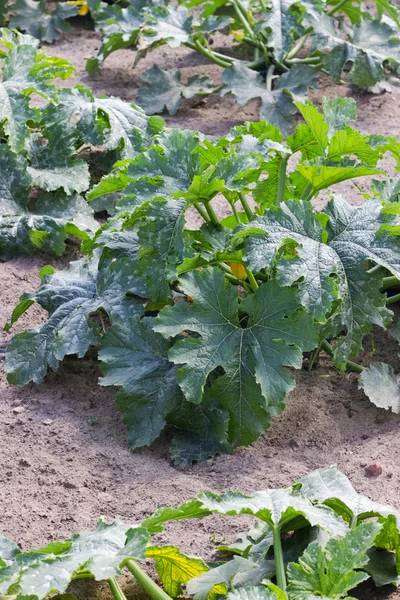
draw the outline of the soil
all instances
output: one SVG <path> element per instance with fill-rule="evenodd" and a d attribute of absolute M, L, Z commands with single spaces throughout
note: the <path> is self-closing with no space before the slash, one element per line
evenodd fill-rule
<path fill-rule="evenodd" d="M 25 549 L 69 536 L 74 532 L 94 527 L 99 514 L 111 519 L 118 514 L 126 521 L 137 522 L 160 506 L 177 504 L 204 490 L 223 491 L 231 489 L 247 492 L 268 487 L 283 487 L 312 469 L 335 464 L 350 478 L 357 490 L 378 501 L 400 507 L 400 416 L 375 408 L 358 388 L 357 376 L 353 374 L 342 376 L 331 367 L 327 357 L 322 357 L 316 369 L 310 373 L 305 370 L 296 372 L 297 387 L 288 397 L 286 410 L 260 439 L 249 447 L 237 449 L 232 455 L 220 456 L 199 465 L 179 470 L 172 467 L 168 454 L 168 432 L 150 447 L 130 453 L 126 433 L 114 405 L 114 389 L 99 387 L 96 383 L 100 373 L 94 351 L 82 360 L 66 359 L 57 373 L 50 373 L 43 384 L 20 388 L 8 386 L 5 376 L 1 376 L 0 433 L 0 530 Z M 196 73 L 206 74 L 218 82 L 220 69 L 209 64 L 200 56 L 185 49 L 173 50 L 161 46 L 133 69 L 134 53 L 128 50 L 116 52 L 108 58 L 98 79 L 90 81 L 84 69 L 86 59 L 95 55 L 100 45 L 99 35 L 75 25 L 73 30 L 50 48 L 49 52 L 70 59 L 78 70 L 70 82 L 91 86 L 96 94 L 116 95 L 126 100 L 134 100 L 141 73 L 153 65 L 181 68 L 184 80 Z M 185 101 L 175 116 L 166 116 L 167 123 L 176 127 L 197 129 L 211 136 L 225 135 L 231 126 L 257 118 L 257 101 L 241 109 L 230 97 L 214 95 L 206 99 Z M 378 96 L 356 92 L 345 86 L 337 86 L 322 77 L 319 90 L 310 95 L 318 104 L 322 97 L 355 96 L 358 108 L 358 127 L 364 132 L 400 136 L 400 117 L 398 97 L 388 94 Z M 199 522 L 175 524 L 167 529 L 169 541 L 191 554 L 210 558 L 216 549 L 211 534 L 233 541 L 244 524 L 218 517 Z M 22 258 L 0 264 L 1 322 L 7 321 L 21 293 L 37 287 L 39 268 L 50 262 L 57 268 L 63 267 L 71 257 L 67 255 L 61 259 Z M 398 348 L 385 333 L 377 333 L 374 338 L 375 358 L 396 365 Z M 78 582 L 71 589 L 82 599 L 107 596 L 107 585 Z M 13 328 L 13 334 L 39 324 L 46 318 L 40 307 L 33 306 Z M 392 586 L 373 593 L 367 586 L 359 592 L 359 598 L 400 598 Z M 353 184 L 344 184 L 340 189 L 356 204 L 363 200 Z M 382 464 L 382 473 L 377 479 L 365 476 L 365 467 L 376 461 Z M 365 341 L 365 359 L 372 358 L 372 338 Z M 138 588 L 127 583 L 126 592 L 130 598 L 138 594 Z M 3 333 L 4 346 L 11 335 Z M 223 40 L 217 39 L 214 44 L 223 46 Z"/>

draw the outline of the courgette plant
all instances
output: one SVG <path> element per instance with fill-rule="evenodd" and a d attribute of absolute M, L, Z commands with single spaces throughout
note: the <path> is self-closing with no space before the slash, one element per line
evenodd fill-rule
<path fill-rule="evenodd" d="M 400 254 L 398 184 L 390 179 L 378 180 L 362 193 L 367 199 L 359 206 L 351 206 L 341 195 L 330 193 L 331 199 L 320 213 L 313 208 L 312 199 L 335 184 L 360 177 L 386 175 L 377 163 L 386 154 L 398 162 L 399 146 L 395 139 L 374 135 L 363 135 L 348 125 L 356 117 L 353 99 L 325 100 L 322 114 L 311 103 L 297 104 L 305 120 L 285 142 L 281 133 L 268 122 L 250 123 L 234 128 L 228 136 L 212 142 L 197 132 L 166 129 L 148 139 L 148 149 L 122 161 L 89 192 L 88 199 L 108 206 L 113 215 L 95 234 L 81 243 L 85 256 L 60 272 L 45 268 L 39 289 L 24 295 L 14 311 L 8 328 L 36 301 L 50 313 L 47 323 L 14 336 L 9 345 L 5 365 L 10 383 L 21 385 L 43 381 L 49 367 L 55 370 L 66 355 L 83 356 L 91 345 L 100 347 L 101 385 L 120 387 L 115 399 L 133 448 L 151 444 L 167 423 L 174 427 L 171 454 L 176 464 L 188 464 L 254 441 L 270 426 L 272 418 L 284 409 L 286 396 L 296 383 L 289 368 L 301 368 L 303 352 L 309 352 L 310 369 L 322 349 L 332 356 L 335 367 L 361 373 L 362 367 L 352 361 L 361 352 L 363 338 L 375 325 L 386 329 L 394 318 L 389 306 L 400 298 L 391 291 L 400 285 Z M 184 223 L 187 209 L 197 210 L 204 224 L 193 231 Z M 232 214 L 221 221 L 213 209 L 213 199 L 219 194 Z M 398 411 L 396 398 L 385 396 L 383 407 Z M 369 394 L 374 402 L 377 390 Z"/>
<path fill-rule="evenodd" d="M 91 183 L 90 163 L 95 155 L 111 165 L 117 158 L 129 158 L 142 148 L 142 142 L 159 129 L 163 122 L 159 117 L 148 118 L 136 106 L 115 98 L 96 99 L 89 89 L 79 85 L 72 88 L 56 88 L 54 81 L 68 79 L 76 70 L 68 60 L 49 55 L 38 49 L 38 41 L 29 35 L 22 35 L 4 28 L 2 32 L 0 58 L 2 71 L 0 117 L 0 259 L 30 254 L 60 255 L 64 252 L 66 239 L 72 236 L 83 239 L 97 230 L 100 224 L 94 218 L 93 208 L 88 205 L 84 196 Z M 35 94 L 41 96 L 42 104 L 34 107 L 31 97 Z M 93 153 L 94 146 L 101 146 L 102 152 Z"/>
<path fill-rule="evenodd" d="M 135 64 L 151 50 L 165 43 L 172 49 L 184 46 L 197 52 L 223 69 L 221 84 L 215 85 L 208 77 L 201 75 L 192 76 L 187 83 L 182 83 L 179 69 L 163 69 L 156 65 L 144 73 L 137 98 L 138 103 L 148 115 L 161 112 L 166 108 L 172 115 L 176 112 L 183 98 L 207 95 L 215 91 L 221 91 L 221 95 L 232 93 L 241 106 L 256 98 L 260 100 L 259 118 L 268 120 L 286 133 L 291 125 L 296 108 L 295 102 L 304 100 L 309 88 L 316 87 L 318 71 L 327 74 L 339 83 L 343 82 L 375 92 L 394 91 L 399 87 L 398 68 L 400 57 L 398 40 L 400 31 L 399 8 L 389 0 L 378 0 L 368 6 L 360 1 L 340 0 L 303 1 L 296 0 L 180 0 L 178 7 L 164 0 L 145 1 L 131 0 L 122 7 L 117 3 L 110 7 L 100 3 L 92 10 L 97 30 L 102 33 L 103 41 L 97 57 L 88 61 L 87 66 L 90 73 L 95 74 L 107 56 L 118 49 L 131 47 L 137 50 Z M 214 33 L 230 35 L 230 47 L 215 48 Z"/>
<path fill-rule="evenodd" d="M 0 596 L 6 598 L 43 600 L 51 594 L 63 594 L 72 580 L 85 578 L 107 581 L 115 600 L 127 600 L 116 578 L 124 567 L 129 570 L 153 600 L 170 600 L 184 594 L 198 600 L 211 600 L 217 596 L 231 600 L 281 600 L 352 599 L 347 593 L 369 578 L 378 586 L 400 583 L 400 547 L 399 512 L 393 507 L 377 503 L 357 493 L 347 478 L 333 467 L 311 472 L 287 489 L 265 489 L 247 495 L 232 491 L 219 495 L 207 492 L 174 508 L 162 508 L 140 523 L 130 525 L 117 519 L 109 525 L 100 519 L 96 531 L 84 531 L 65 541 L 51 543 L 43 548 L 21 552 L 14 543 L 0 536 Z M 219 547 L 220 555 L 212 563 L 183 554 L 175 545 L 152 545 L 152 535 L 161 532 L 170 521 L 207 518 L 215 513 L 233 516 L 246 514 L 253 517 L 253 524 L 234 543 Z M 152 560 L 163 587 L 152 580 L 139 563 L 146 559 Z"/>

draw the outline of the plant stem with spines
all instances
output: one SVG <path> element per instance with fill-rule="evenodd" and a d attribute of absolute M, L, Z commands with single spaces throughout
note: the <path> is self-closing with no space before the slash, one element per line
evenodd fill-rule
<path fill-rule="evenodd" d="M 309 182 L 308 182 L 305 188 L 301 197 L 302 200 L 305 201 L 309 201 L 313 194 L 313 187 L 311 183 Z"/>
<path fill-rule="evenodd" d="M 326 13 L 328 16 L 332 16 L 339 10 L 349 1 L 347 0 L 340 0 L 331 10 Z"/>

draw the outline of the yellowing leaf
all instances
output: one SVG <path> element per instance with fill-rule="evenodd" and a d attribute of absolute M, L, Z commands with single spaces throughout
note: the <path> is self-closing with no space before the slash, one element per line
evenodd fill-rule
<path fill-rule="evenodd" d="M 146 550 L 146 558 L 152 558 L 155 562 L 156 570 L 160 578 L 167 593 L 174 597 L 179 596 L 182 592 L 181 586 L 186 583 L 191 579 L 209 570 L 206 564 L 200 559 L 186 556 L 179 551 L 179 549 L 173 546 L 166 546 L 160 547 L 156 546 L 152 546 Z"/>

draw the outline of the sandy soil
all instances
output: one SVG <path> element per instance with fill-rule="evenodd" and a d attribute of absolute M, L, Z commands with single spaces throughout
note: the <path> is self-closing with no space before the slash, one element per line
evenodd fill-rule
<path fill-rule="evenodd" d="M 4 374 L 0 380 L 0 440 L 0 530 L 26 548 L 64 537 L 83 528 L 93 527 L 99 514 L 111 518 L 118 514 L 128 521 L 137 522 L 160 506 L 177 504 L 204 490 L 222 491 L 232 489 L 248 492 L 261 488 L 283 486 L 312 469 L 335 464 L 350 477 L 356 488 L 376 500 L 400 506 L 400 417 L 375 408 L 358 389 L 357 377 L 353 375 L 340 376 L 323 357 L 314 372 L 298 371 L 296 389 L 289 396 L 286 410 L 257 442 L 228 456 L 222 456 L 183 470 L 175 470 L 168 461 L 168 433 L 149 448 L 129 453 L 125 431 L 113 402 L 114 390 L 95 385 L 100 374 L 94 351 L 83 360 L 67 359 L 57 373 L 51 373 L 44 384 L 18 388 L 8 386 Z M 180 66 L 185 78 L 195 73 L 206 73 L 218 81 L 220 68 L 205 64 L 202 57 L 184 50 L 170 51 L 164 47 L 154 52 L 133 71 L 132 67 L 134 55 L 131 51 L 120 51 L 109 57 L 98 80 L 90 82 L 84 70 L 85 59 L 95 55 L 100 43 L 94 32 L 75 29 L 50 49 L 53 53 L 71 60 L 78 69 L 71 83 L 90 85 L 96 94 L 118 95 L 127 100 L 134 100 L 141 72 L 156 63 L 164 67 Z M 187 101 L 174 117 L 166 116 L 167 123 L 178 127 L 195 128 L 212 136 L 225 134 L 232 125 L 258 118 L 256 101 L 242 109 L 228 97 L 221 99 L 216 95 L 202 101 Z M 169 540 L 189 553 L 210 557 L 214 551 L 211 533 L 234 540 L 238 525 L 221 517 L 199 523 L 176 524 L 168 529 Z M 38 283 L 38 270 L 49 260 L 36 258 L 24 258 L 0 264 L 1 323 L 7 320 L 21 293 L 35 288 Z M 400 115 L 397 96 L 356 94 L 359 116 L 358 126 L 362 131 L 400 136 Z M 392 340 L 382 333 L 375 336 L 376 360 L 385 360 L 396 365 L 397 352 Z M 107 589 L 101 584 L 79 582 L 73 586 L 80 598 L 103 597 Z M 320 89 L 311 96 L 318 102 L 324 94 L 329 97 L 351 95 L 351 90 L 322 80 Z M 33 307 L 14 328 L 14 334 L 45 319 L 41 309 Z M 400 598 L 391 588 L 381 590 L 378 594 L 366 588 L 358 593 L 360 598 Z M 375 479 L 365 477 L 364 467 L 377 459 L 383 464 L 383 474 Z M 342 186 L 353 202 L 361 201 L 353 185 Z M 371 359 L 372 340 L 365 340 L 365 359 Z M 127 585 L 127 593 L 131 598 L 138 593 L 135 585 Z M 67 263 L 65 258 L 51 261 L 57 268 Z M 3 348 L 10 337 L 3 333 Z M 16 407 L 24 407 L 23 412 L 15 412 Z"/>

